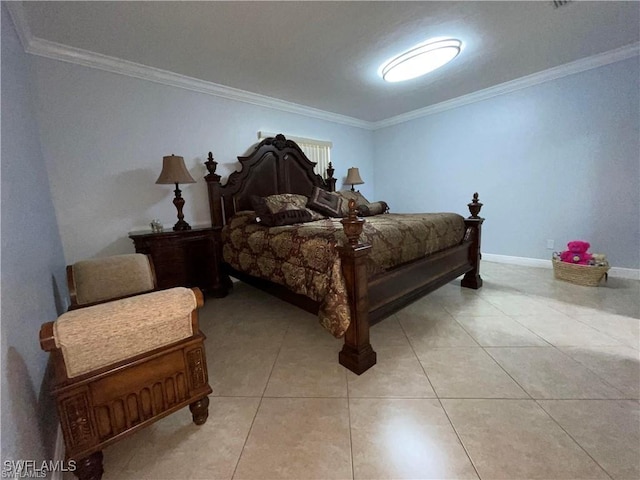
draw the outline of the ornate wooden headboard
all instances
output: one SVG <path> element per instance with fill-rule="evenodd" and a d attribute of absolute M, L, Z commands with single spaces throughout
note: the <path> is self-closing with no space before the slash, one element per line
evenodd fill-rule
<path fill-rule="evenodd" d="M 279 134 L 275 137 L 266 138 L 254 148 L 253 152 L 246 156 L 238 156 L 241 169 L 232 173 L 224 186 L 220 183 L 221 177 L 215 173 L 217 162 L 214 161 L 211 152 L 206 165 L 209 173 L 206 177 L 212 226 L 221 226 L 238 211 L 252 209 L 250 198 L 252 195 L 263 196 L 285 193 L 294 193 L 310 196 L 315 186 L 334 192 L 336 179 L 332 177 L 334 171 L 329 163 L 326 181 L 312 170 L 316 164 L 310 161 L 296 143 Z"/>

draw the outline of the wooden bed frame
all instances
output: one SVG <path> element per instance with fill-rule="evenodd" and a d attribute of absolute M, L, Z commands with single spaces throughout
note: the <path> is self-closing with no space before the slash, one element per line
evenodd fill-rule
<path fill-rule="evenodd" d="M 376 364 L 376 354 L 370 343 L 368 327 L 463 274 L 462 286 L 477 289 L 483 285 L 480 270 L 480 247 L 482 218 L 478 216 L 481 206 L 476 192 L 468 206 L 472 215 L 465 220 L 466 230 L 463 241 L 454 247 L 400 266 L 368 280 L 365 261 L 372 245 L 358 242 L 365 220 L 356 217 L 353 201 L 350 215 L 342 221 L 349 243 L 339 249 L 351 311 L 351 323 L 345 335 L 343 348 L 339 355 L 339 363 L 359 375 Z M 335 192 L 334 169 L 329 165 L 326 180 L 313 172 L 314 164 L 306 157 L 297 144 L 280 134 L 260 142 L 249 155 L 238 157 L 242 168 L 230 175 L 225 185 L 221 185 L 221 177 L 215 173 L 217 164 L 210 153 L 206 165 L 209 173 L 206 177 L 212 224 L 217 236 L 217 258 L 222 259 L 220 233 L 227 220 L 237 212 L 243 210 L 252 210 L 250 195 L 266 196 L 283 193 L 293 193 L 311 196 L 314 186 Z M 221 260 L 216 291 L 217 296 L 225 296 L 231 288 L 230 275 L 298 306 L 312 313 L 318 313 L 318 303 L 305 296 L 291 292 L 286 287 L 237 271 Z"/>

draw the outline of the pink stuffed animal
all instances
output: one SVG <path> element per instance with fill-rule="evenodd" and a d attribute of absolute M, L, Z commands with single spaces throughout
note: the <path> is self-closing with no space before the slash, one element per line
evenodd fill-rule
<path fill-rule="evenodd" d="M 581 241 L 572 241 L 567 244 L 568 250 L 561 252 L 560 257 L 563 262 L 578 264 L 583 265 L 587 265 L 593 256 L 587 252 L 590 246 L 589 242 Z"/>

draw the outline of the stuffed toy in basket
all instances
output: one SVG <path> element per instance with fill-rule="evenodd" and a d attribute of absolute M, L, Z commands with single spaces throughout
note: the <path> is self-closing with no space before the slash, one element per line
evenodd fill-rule
<path fill-rule="evenodd" d="M 552 261 L 553 265 L 555 278 L 577 284 L 587 286 L 597 286 L 603 278 L 607 279 L 607 273 L 610 267 L 604 254 L 592 254 L 587 251 L 590 247 L 589 242 L 577 240 L 568 243 L 565 251 L 554 254 Z"/>

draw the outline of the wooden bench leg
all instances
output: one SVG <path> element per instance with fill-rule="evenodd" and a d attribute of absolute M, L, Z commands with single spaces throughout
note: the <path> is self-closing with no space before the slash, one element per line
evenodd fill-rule
<path fill-rule="evenodd" d="M 86 457 L 76 461 L 76 469 L 74 473 L 78 478 L 80 480 L 101 480 L 104 471 L 103 468 L 103 454 L 101 450 L 97 452 L 93 453 Z"/>
<path fill-rule="evenodd" d="M 197 425 L 201 425 L 205 423 L 208 417 L 208 407 L 210 402 L 208 397 L 206 396 L 201 399 L 194 402 L 189 405 L 189 408 L 192 414 L 193 422 Z"/>

